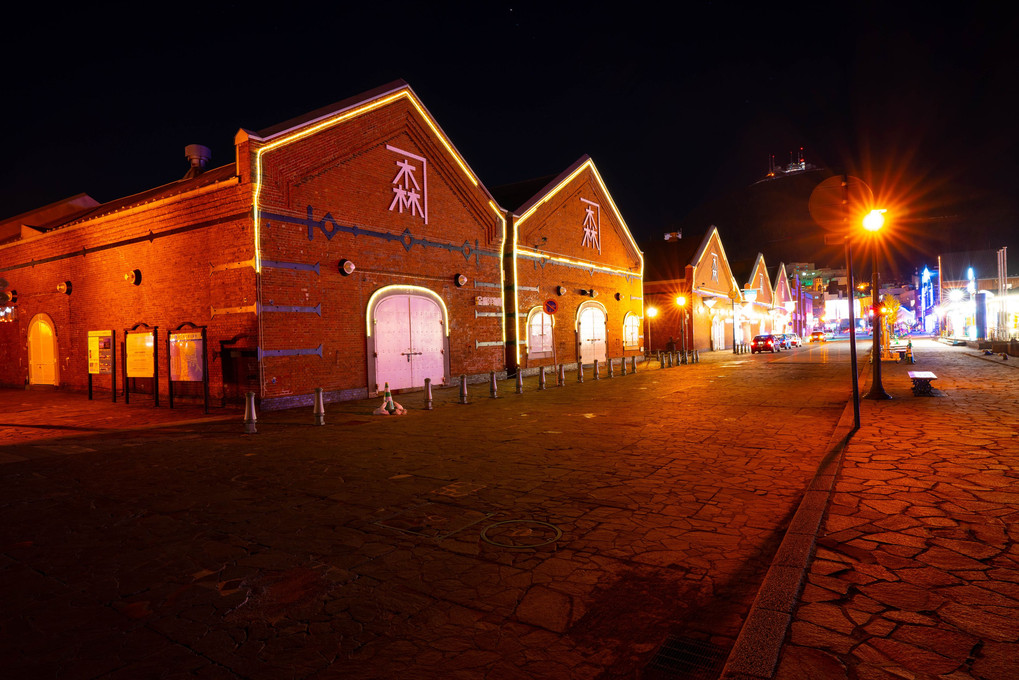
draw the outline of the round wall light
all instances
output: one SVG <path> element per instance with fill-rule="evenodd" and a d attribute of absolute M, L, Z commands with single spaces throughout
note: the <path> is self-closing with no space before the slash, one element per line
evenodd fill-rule
<path fill-rule="evenodd" d="M 467 284 L 468 279 L 465 275 L 461 274 L 456 274 L 454 278 L 454 282 L 456 287 L 460 288 Z"/>
<path fill-rule="evenodd" d="M 134 269 L 124 274 L 124 280 L 131 283 L 136 286 L 140 285 L 142 279 L 142 275 L 140 269 Z"/>
<path fill-rule="evenodd" d="M 557 286 L 555 290 L 556 294 L 560 296 L 565 295 L 566 291 L 565 287 L 561 286 Z"/>
<path fill-rule="evenodd" d="M 338 269 L 341 274 L 345 276 L 351 275 L 356 269 L 356 265 L 352 261 L 345 259 L 341 259 L 338 264 Z"/>
<path fill-rule="evenodd" d="M 60 283 L 56 286 L 56 291 L 63 294 L 70 295 L 72 291 L 72 283 L 69 281 L 65 281 Z"/>

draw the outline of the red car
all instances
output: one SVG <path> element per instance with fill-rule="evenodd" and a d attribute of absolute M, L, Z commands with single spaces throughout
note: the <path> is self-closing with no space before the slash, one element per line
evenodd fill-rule
<path fill-rule="evenodd" d="M 770 335 L 759 335 L 754 337 L 751 346 L 751 354 L 765 351 L 769 351 L 773 353 L 780 351 L 780 344 L 777 337 L 769 334 Z"/>

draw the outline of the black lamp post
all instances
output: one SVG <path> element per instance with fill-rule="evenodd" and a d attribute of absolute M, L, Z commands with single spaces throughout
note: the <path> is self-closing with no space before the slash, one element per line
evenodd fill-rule
<path fill-rule="evenodd" d="M 865 229 L 873 233 L 872 246 L 873 251 L 872 268 L 872 300 L 874 309 L 872 335 L 873 342 L 872 347 L 873 378 L 871 388 L 865 398 L 876 400 L 885 400 L 893 398 L 883 388 L 881 377 L 881 363 L 882 359 L 881 342 L 881 308 L 878 301 L 879 295 L 878 250 L 877 233 L 884 224 L 884 210 L 873 210 L 863 219 L 863 225 Z"/>

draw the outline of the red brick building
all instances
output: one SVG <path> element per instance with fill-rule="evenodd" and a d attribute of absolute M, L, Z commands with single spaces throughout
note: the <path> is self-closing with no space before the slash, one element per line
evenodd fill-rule
<path fill-rule="evenodd" d="M 590 157 L 584 156 L 556 178 L 521 183 L 495 190 L 496 197 L 509 209 L 507 229 L 510 236 L 506 247 L 508 304 L 516 312 L 507 318 L 507 365 L 511 373 L 518 367 L 527 374 L 541 366 L 589 364 L 641 354 L 643 347 L 642 255 Z"/>
<path fill-rule="evenodd" d="M 234 163 L 207 170 L 208 150 L 191 146 L 193 168 L 184 179 L 110 203 L 80 202 L 55 214 L 51 206 L 24 217 L 25 226 L 0 243 L 0 293 L 18 297 L 10 312 L 0 312 L 0 385 L 57 386 L 84 391 L 91 371 L 95 388 L 108 391 L 114 376 L 91 369 L 97 332 L 115 331 L 114 357 L 120 386 L 126 365 L 130 392 L 166 395 L 170 375 L 189 381 L 173 383 L 175 394 L 198 395 L 205 376 L 213 401 L 239 399 L 252 390 L 268 408 L 311 403 L 315 387 L 324 389 L 327 400 L 359 398 L 376 393 L 388 382 L 394 390 L 455 383 L 461 374 L 477 378 L 533 364 L 526 353 L 518 364 L 515 341 L 527 326 L 525 316 L 558 285 L 569 291 L 556 299 L 580 300 L 580 289 L 597 291 L 606 319 L 607 353 L 622 356 L 625 320 L 641 312 L 640 255 L 592 163 L 585 158 L 514 217 L 515 225 L 546 236 L 554 251 L 526 247 L 526 240 L 507 241 L 506 210 L 499 206 L 407 84 L 399 81 L 265 130 L 237 132 Z M 593 206 L 600 224 L 598 253 L 582 243 L 587 208 Z M 195 340 L 204 329 L 208 369 L 180 348 Z M 577 339 L 563 334 L 560 360 L 575 361 Z M 583 305 L 570 303 L 562 311 L 581 318 Z M 516 284 L 513 262 L 530 269 Z"/>

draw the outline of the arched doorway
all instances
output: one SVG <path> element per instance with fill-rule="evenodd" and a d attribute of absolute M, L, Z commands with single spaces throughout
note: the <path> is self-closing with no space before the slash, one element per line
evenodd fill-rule
<path fill-rule="evenodd" d="M 379 290 L 369 303 L 368 315 L 370 328 L 369 375 L 374 382 L 376 392 L 382 390 L 387 382 L 393 390 L 423 386 L 427 377 L 436 385 L 448 383 L 448 340 L 446 330 L 448 326 L 445 306 L 436 294 L 426 289 L 406 286 L 393 286 Z"/>
<path fill-rule="evenodd" d="M 725 321 L 720 315 L 713 315 L 711 329 L 712 350 L 720 350 L 725 349 Z"/>
<path fill-rule="evenodd" d="M 29 380 L 29 385 L 57 385 L 59 376 L 57 360 L 58 352 L 57 340 L 53 322 L 48 315 L 41 313 L 33 317 L 29 326 L 28 338 Z"/>
<path fill-rule="evenodd" d="M 577 323 L 579 354 L 580 361 L 585 364 L 592 364 L 596 359 L 602 364 L 606 364 L 607 354 L 607 341 L 606 320 L 607 316 L 605 310 L 600 304 L 592 302 L 584 302 L 578 310 Z"/>

